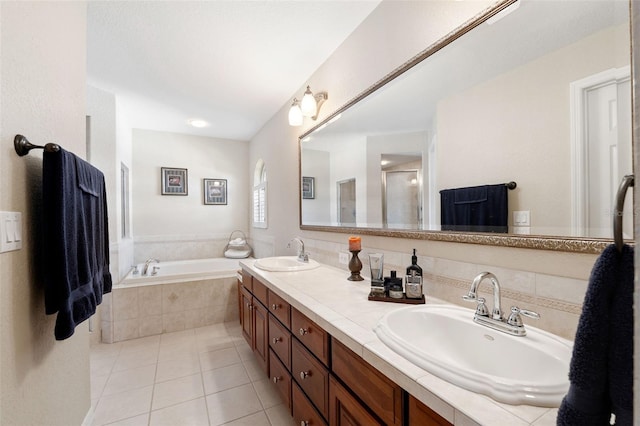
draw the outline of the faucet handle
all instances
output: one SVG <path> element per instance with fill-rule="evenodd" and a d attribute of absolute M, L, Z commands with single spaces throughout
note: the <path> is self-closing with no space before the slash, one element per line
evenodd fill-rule
<path fill-rule="evenodd" d="M 540 319 L 540 314 L 536 313 L 537 312 L 521 309 L 516 306 L 511 307 L 511 312 L 507 320 L 507 324 L 514 326 L 522 326 L 523 324 L 520 314 L 530 318 L 536 319 Z"/>
<path fill-rule="evenodd" d="M 479 297 L 477 300 L 476 315 L 481 316 L 489 316 L 489 311 L 485 303 L 485 298 Z"/>

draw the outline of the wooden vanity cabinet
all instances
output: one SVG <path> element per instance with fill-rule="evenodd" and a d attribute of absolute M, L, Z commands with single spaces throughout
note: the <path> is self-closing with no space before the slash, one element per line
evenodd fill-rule
<path fill-rule="evenodd" d="M 289 371 L 275 354 L 272 350 L 270 350 L 269 373 L 270 379 L 278 391 L 282 399 L 289 410 L 289 413 L 292 414 L 292 382 L 291 375 Z"/>
<path fill-rule="evenodd" d="M 266 286 L 253 278 L 248 279 L 243 274 L 243 282 L 241 292 L 240 314 L 243 336 L 251 348 L 265 373 L 268 374 L 268 364 L 269 360 L 268 345 L 268 311 L 260 300 L 250 292 L 249 288 L 263 286 L 266 292 Z"/>
<path fill-rule="evenodd" d="M 335 376 L 331 376 L 330 381 L 329 395 L 330 403 L 330 414 L 329 421 L 331 425 L 348 426 L 356 426 L 385 425 L 380 421 L 366 410 L 354 396 L 336 380 Z"/>
<path fill-rule="evenodd" d="M 242 284 L 238 281 L 238 295 L 242 332 L 259 362 L 292 414 L 296 424 L 311 426 L 343 425 L 358 426 L 381 425 L 440 426 L 451 425 L 446 420 L 406 392 L 344 345 L 331 337 L 328 333 L 247 272 L 242 270 Z"/>
<path fill-rule="evenodd" d="M 297 424 L 307 426 L 326 426 L 327 423 L 305 395 L 297 383 L 293 382 L 292 387 L 292 400 L 294 424 Z"/>
<path fill-rule="evenodd" d="M 384 424 L 399 426 L 403 424 L 403 389 L 370 365 L 340 342 L 333 339 L 331 353 L 332 372 L 362 401 L 364 407 L 366 407 L 382 420 Z M 332 399 L 331 404 L 347 404 Z"/>
<path fill-rule="evenodd" d="M 414 397 L 409 395 L 408 408 L 408 422 L 409 426 L 454 426 L 434 411 Z"/>

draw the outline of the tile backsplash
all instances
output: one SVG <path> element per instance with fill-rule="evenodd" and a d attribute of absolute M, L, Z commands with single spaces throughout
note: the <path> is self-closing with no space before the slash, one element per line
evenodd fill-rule
<path fill-rule="evenodd" d="M 474 309 L 475 305 L 465 302 L 462 298 L 468 291 L 475 276 L 484 271 L 491 272 L 496 275 L 501 286 L 502 306 L 503 311 L 508 313 L 512 305 L 537 312 L 542 316 L 539 320 L 523 318 L 525 324 L 545 330 L 570 340 L 574 339 L 588 282 L 583 280 L 510 269 L 484 264 L 478 264 L 435 257 L 422 256 L 418 255 L 418 263 L 422 268 L 425 281 L 423 288 L 426 298 L 430 296 L 458 305 Z M 348 275 L 348 266 L 339 264 L 337 253 L 342 252 L 348 253 L 347 244 L 305 238 L 305 247 L 311 258 L 325 264 L 344 269 Z M 363 264 L 362 275 L 368 277 L 369 273 L 368 252 L 384 253 L 384 276 L 389 276 L 392 270 L 398 271 L 398 276 L 403 276 L 407 266 L 411 264 L 411 254 L 385 250 L 372 249 L 361 251 L 359 257 Z M 479 294 L 485 297 L 490 309 L 492 304 L 491 285 L 482 283 Z"/>

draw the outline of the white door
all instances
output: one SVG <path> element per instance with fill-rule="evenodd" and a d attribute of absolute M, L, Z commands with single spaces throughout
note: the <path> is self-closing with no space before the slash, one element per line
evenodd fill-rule
<path fill-rule="evenodd" d="M 613 217 L 611 213 L 613 208 L 618 187 L 624 175 L 632 173 L 631 144 L 631 127 L 630 80 L 622 82 L 613 82 L 590 90 L 586 93 L 587 113 L 587 226 L 589 236 L 611 238 Z M 626 238 L 632 237 L 632 225 L 631 214 L 623 218 L 623 232 Z M 624 212 L 630 213 L 632 208 L 631 196 L 627 196 Z"/>

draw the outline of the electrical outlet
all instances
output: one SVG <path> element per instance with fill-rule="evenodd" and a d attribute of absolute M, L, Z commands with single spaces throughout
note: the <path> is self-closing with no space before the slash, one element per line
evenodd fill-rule
<path fill-rule="evenodd" d="M 344 252 L 339 252 L 338 254 L 339 256 L 338 262 L 341 264 L 347 265 L 349 261 L 349 254 Z"/>

